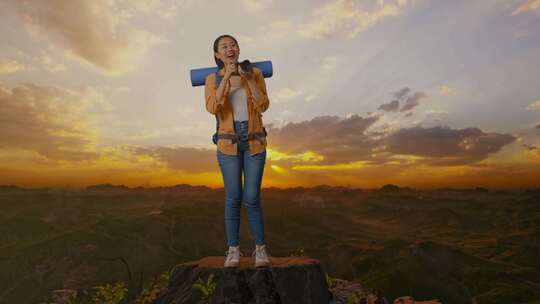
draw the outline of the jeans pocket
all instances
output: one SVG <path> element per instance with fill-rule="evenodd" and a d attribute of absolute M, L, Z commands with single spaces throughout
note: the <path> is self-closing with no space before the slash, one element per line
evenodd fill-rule
<path fill-rule="evenodd" d="M 218 149 L 217 150 L 216 154 L 218 163 L 221 168 L 227 159 L 227 157 L 231 157 L 230 156 L 222 152 Z"/>
<path fill-rule="evenodd" d="M 266 150 L 267 149 L 263 150 L 263 151 L 252 156 L 250 154 L 250 157 L 253 161 L 263 163 L 263 164 L 265 163 L 267 154 Z"/>

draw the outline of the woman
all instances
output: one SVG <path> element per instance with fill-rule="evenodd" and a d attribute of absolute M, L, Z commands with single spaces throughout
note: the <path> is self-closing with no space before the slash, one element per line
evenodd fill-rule
<path fill-rule="evenodd" d="M 255 258 L 255 267 L 270 265 L 269 255 L 265 247 L 263 214 L 260 204 L 260 189 L 266 158 L 266 148 L 267 144 L 262 119 L 262 112 L 266 111 L 269 105 L 265 82 L 261 70 L 256 67 L 245 71 L 239 66 L 238 61 L 240 50 L 236 39 L 229 35 L 221 35 L 214 42 L 213 48 L 215 61 L 218 67 L 218 73 L 222 78 L 216 86 L 216 74 L 212 73 L 207 76 L 205 83 L 205 95 L 207 111 L 218 116 L 219 124 L 217 146 L 217 159 L 223 178 L 226 197 L 225 204 L 225 224 L 229 248 L 223 267 L 235 267 L 239 265 L 241 253 L 239 246 L 240 207 L 243 199 L 246 206 L 251 233 L 255 240 L 255 249 L 252 254 Z M 244 188 L 242 184 L 242 171 L 244 175 Z"/>

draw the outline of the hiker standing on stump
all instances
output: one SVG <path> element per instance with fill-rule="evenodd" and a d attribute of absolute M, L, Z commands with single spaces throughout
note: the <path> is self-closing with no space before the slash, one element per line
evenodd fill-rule
<path fill-rule="evenodd" d="M 217 124 L 215 143 L 217 147 L 217 159 L 223 178 L 226 199 L 225 204 L 225 222 L 228 245 L 228 251 L 223 267 L 235 267 L 239 265 L 241 254 L 239 244 L 240 209 L 242 200 L 246 207 L 251 233 L 255 240 L 255 249 L 252 254 L 255 258 L 255 267 L 270 265 L 269 254 L 265 246 L 263 213 L 260 203 L 261 184 L 266 158 L 266 131 L 262 122 L 262 113 L 268 109 L 269 103 L 264 77 L 260 69 L 250 65 L 249 61 L 238 62 L 240 50 L 236 39 L 229 35 L 221 35 L 214 41 L 213 48 L 215 61 L 218 67 L 218 71 L 207 76 L 205 82 L 205 95 L 207 111 L 215 115 Z M 242 171 L 244 175 L 244 185 L 242 185 Z"/>

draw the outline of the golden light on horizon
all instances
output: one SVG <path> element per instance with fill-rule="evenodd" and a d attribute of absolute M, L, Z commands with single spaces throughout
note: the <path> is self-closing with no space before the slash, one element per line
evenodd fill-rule
<path fill-rule="evenodd" d="M 279 151 L 275 149 L 267 148 L 268 154 L 267 158 L 274 161 L 283 160 L 291 160 L 294 162 L 318 162 L 324 160 L 324 156 L 309 150 L 303 153 L 297 154 L 287 154 Z"/>
<path fill-rule="evenodd" d="M 369 162 L 367 161 L 356 161 L 348 163 L 344 164 L 324 165 L 298 165 L 294 166 L 291 168 L 292 170 L 305 171 L 317 171 L 326 170 L 330 171 L 337 170 L 349 170 L 365 168 L 365 167 L 369 166 Z"/>
<path fill-rule="evenodd" d="M 392 155 L 388 158 L 392 159 L 396 159 L 386 163 L 386 164 L 391 165 L 397 165 L 412 164 L 416 163 L 420 161 L 430 159 L 427 157 L 417 156 L 413 155 L 397 154 L 396 155 Z"/>
<path fill-rule="evenodd" d="M 287 170 L 277 165 L 271 165 L 271 168 L 275 171 L 280 174 L 284 174 L 287 173 Z"/>

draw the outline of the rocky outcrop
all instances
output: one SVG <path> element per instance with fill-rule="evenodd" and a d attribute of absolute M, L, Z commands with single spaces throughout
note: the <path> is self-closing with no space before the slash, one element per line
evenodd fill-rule
<path fill-rule="evenodd" d="M 209 256 L 199 260 L 178 265 L 173 270 L 168 286 L 159 296 L 154 303 L 163 304 L 204 303 L 219 304 L 217 303 L 262 304 L 327 304 L 331 301 L 332 295 L 329 291 L 324 271 L 319 261 L 315 259 L 304 257 L 269 257 L 272 264 L 268 267 L 254 267 L 254 257 L 241 257 L 240 266 L 235 268 L 223 268 L 225 257 L 221 256 Z M 210 292 L 205 301 L 202 289 Z M 205 288 L 194 288 L 197 282 Z"/>

